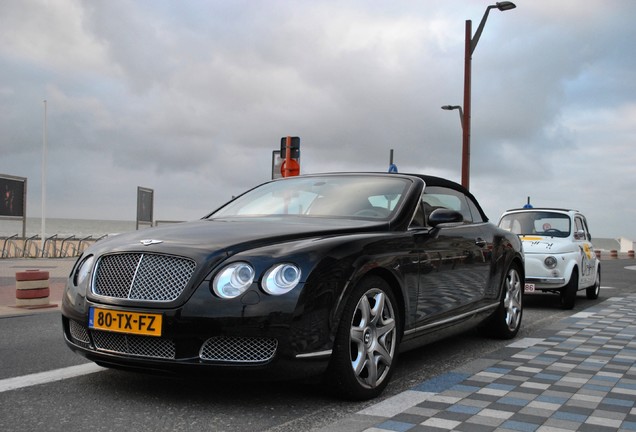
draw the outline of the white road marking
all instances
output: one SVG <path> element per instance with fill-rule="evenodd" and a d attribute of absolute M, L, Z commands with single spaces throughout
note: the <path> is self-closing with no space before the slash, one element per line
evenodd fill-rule
<path fill-rule="evenodd" d="M 105 370 L 105 368 L 99 366 L 94 363 L 88 363 L 80 365 L 68 367 L 49 371 L 0 380 L 0 393 L 21 388 L 42 384 L 53 382 L 75 377 L 89 374 Z"/>

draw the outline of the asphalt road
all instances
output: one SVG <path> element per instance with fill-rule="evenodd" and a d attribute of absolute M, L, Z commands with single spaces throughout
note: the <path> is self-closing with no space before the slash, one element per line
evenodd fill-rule
<path fill-rule="evenodd" d="M 359 403 L 345 402 L 332 398 L 316 380 L 284 382 L 223 382 L 154 376 L 102 369 L 96 372 L 63 379 L 62 368 L 84 364 L 86 360 L 72 353 L 63 342 L 59 310 L 32 315 L 0 318 L 0 431 L 31 431 L 62 430 L 69 431 L 191 431 L 265 431 L 280 432 L 318 429 L 440 374 L 460 367 L 510 343 L 485 339 L 476 333 L 470 332 L 403 354 L 390 385 L 380 399 Z M 530 337 L 536 332 L 568 316 L 607 299 L 636 291 L 636 260 L 608 260 L 602 262 L 602 291 L 598 300 L 587 300 L 583 292 L 579 293 L 574 311 L 562 311 L 558 299 L 555 295 L 535 295 L 526 299 L 522 330 L 517 338 Z M 44 373 L 48 380 L 59 380 L 34 385 L 28 380 L 38 373 Z M 7 389 L 15 381 L 20 388 Z"/>

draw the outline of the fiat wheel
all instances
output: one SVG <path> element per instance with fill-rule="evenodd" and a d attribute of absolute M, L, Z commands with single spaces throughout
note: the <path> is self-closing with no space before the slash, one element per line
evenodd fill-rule
<path fill-rule="evenodd" d="M 375 397 L 381 393 L 386 386 L 395 367 L 397 358 L 399 337 L 399 322 L 395 298 L 387 282 L 378 277 L 370 277 L 363 280 L 353 292 L 346 304 L 336 337 L 329 372 L 331 383 L 339 394 L 347 399 L 363 400 Z"/>
<path fill-rule="evenodd" d="M 600 293 L 601 281 L 601 272 L 600 267 L 597 269 L 595 281 L 594 285 L 591 286 L 586 289 L 586 295 L 587 299 L 594 300 L 598 298 Z"/>
<path fill-rule="evenodd" d="M 560 297 L 561 303 L 561 307 L 566 310 L 573 309 L 575 304 L 578 287 L 578 280 L 579 278 L 577 269 L 575 268 L 572 272 L 568 284 L 561 289 Z"/>

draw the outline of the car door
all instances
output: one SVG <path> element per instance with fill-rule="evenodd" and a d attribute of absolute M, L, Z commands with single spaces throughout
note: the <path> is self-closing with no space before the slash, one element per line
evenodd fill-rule
<path fill-rule="evenodd" d="M 425 325 L 459 308 L 469 308 L 484 298 L 489 272 L 489 251 L 493 243 L 492 235 L 479 217 L 475 221 L 465 196 L 458 191 L 440 187 L 426 189 L 422 197 L 421 208 L 423 227 L 421 232 L 414 235 L 416 248 L 419 252 L 419 281 L 415 322 L 417 326 Z M 464 217 L 463 223 L 447 224 L 433 228 L 428 225 L 427 221 L 432 211 L 441 207 L 459 211 Z"/>
<path fill-rule="evenodd" d="M 575 230 L 574 235 L 574 241 L 579 245 L 581 256 L 579 288 L 591 286 L 595 281 L 596 275 L 596 261 L 597 259 L 593 247 L 585 218 L 581 215 L 577 214 L 574 221 L 574 226 Z"/>

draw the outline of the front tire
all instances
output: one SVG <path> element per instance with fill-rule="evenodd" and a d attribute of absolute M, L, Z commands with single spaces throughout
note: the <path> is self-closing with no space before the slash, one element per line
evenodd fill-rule
<path fill-rule="evenodd" d="M 502 292 L 499 306 L 486 325 L 487 332 L 494 337 L 501 339 L 510 339 L 514 338 L 520 329 L 523 312 L 523 281 L 517 263 L 512 263 L 508 270 L 502 284 Z"/>
<path fill-rule="evenodd" d="M 366 400 L 378 396 L 387 385 L 395 367 L 397 358 L 399 338 L 399 318 L 395 297 L 387 282 L 380 277 L 366 277 L 353 291 L 344 309 L 337 333 L 328 374 L 331 384 L 342 397 L 353 400 Z"/>
<path fill-rule="evenodd" d="M 578 272 L 575 268 L 572 272 L 570 279 L 567 285 L 561 289 L 561 294 L 560 296 L 562 309 L 569 310 L 574 308 L 577 293 L 578 289 Z"/>

